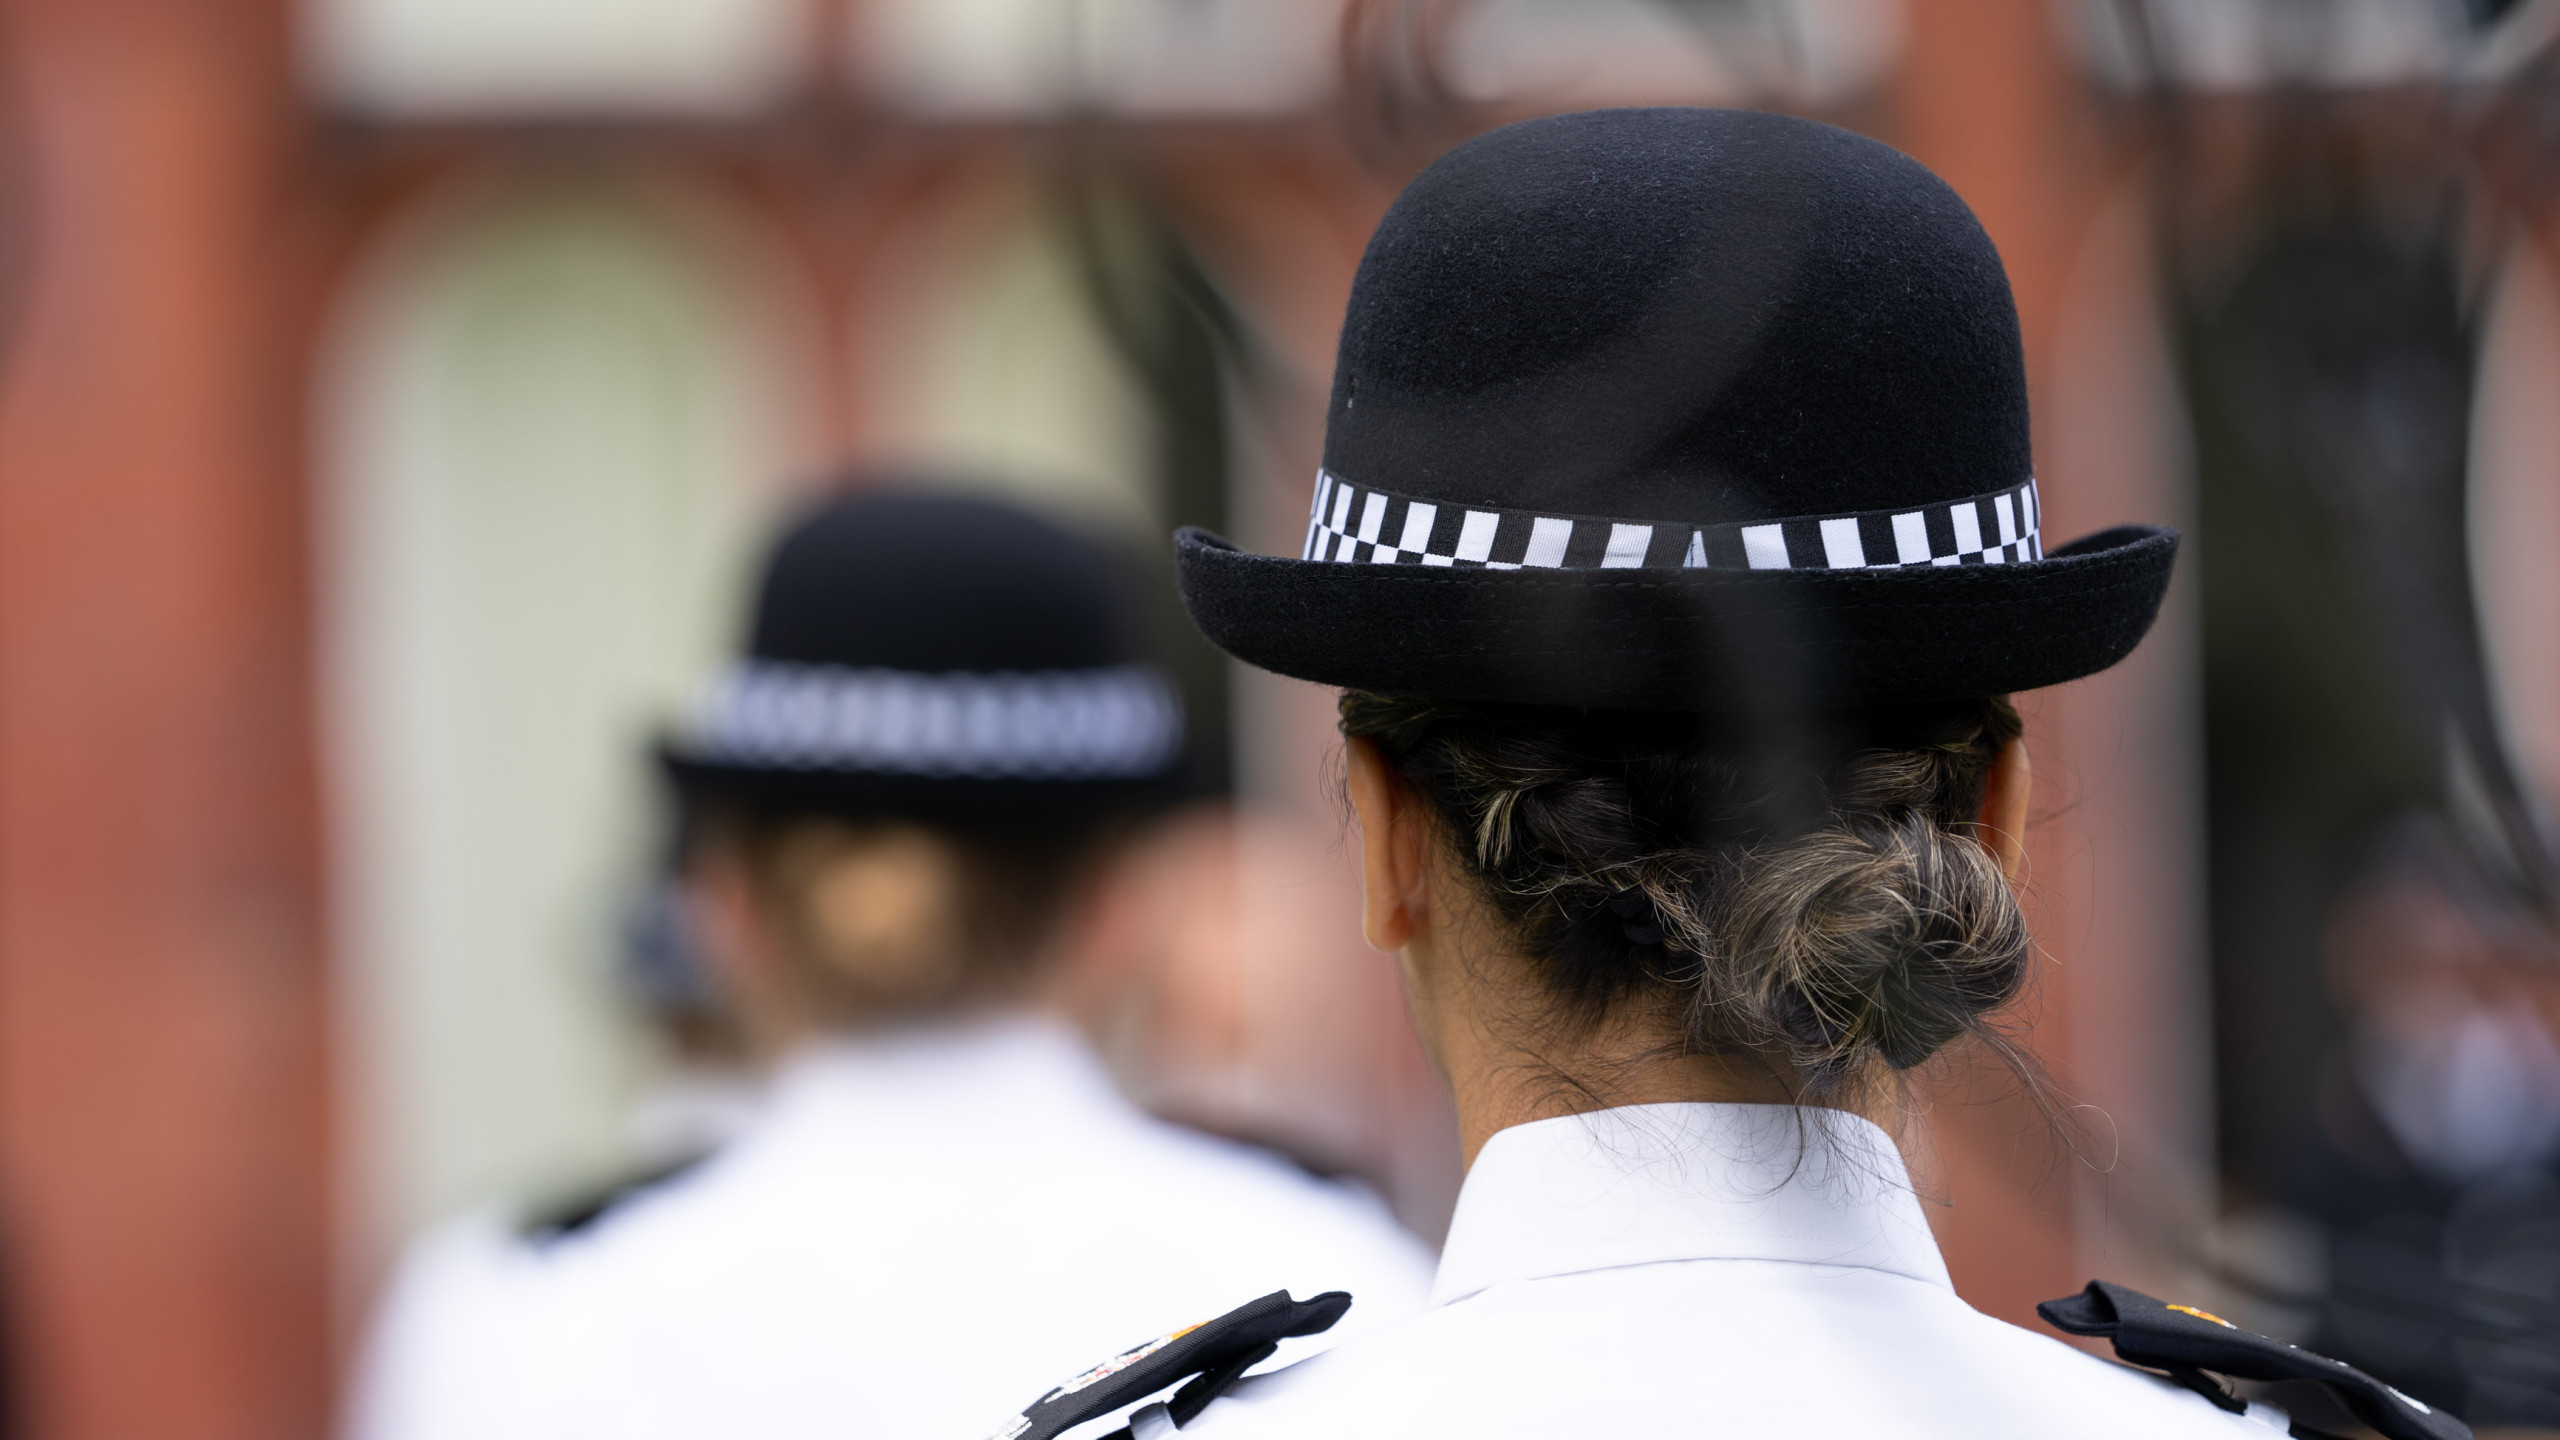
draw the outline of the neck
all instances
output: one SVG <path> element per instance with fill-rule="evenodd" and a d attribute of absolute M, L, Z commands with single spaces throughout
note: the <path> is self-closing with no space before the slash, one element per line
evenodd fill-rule
<path fill-rule="evenodd" d="M 1453 954 L 1429 931 L 1415 935 L 1400 957 L 1418 1031 L 1454 1097 L 1464 1162 L 1470 1169 L 1486 1141 L 1501 1130 L 1533 1121 L 1623 1106 L 1683 1102 L 1777 1104 L 1803 1103 L 1789 1078 L 1755 1057 L 1697 1054 L 1688 1049 L 1673 1007 L 1624 1006 L 1591 1026 L 1565 1024 L 1544 1001 L 1528 963 L 1516 956 L 1498 953 Z M 1893 1106 L 1877 1086 L 1852 1086 L 1830 1103 L 1892 1130 Z"/>

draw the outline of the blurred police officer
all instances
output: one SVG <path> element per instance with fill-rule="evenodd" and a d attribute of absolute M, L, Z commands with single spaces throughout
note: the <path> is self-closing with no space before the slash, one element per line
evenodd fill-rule
<path fill-rule="evenodd" d="M 543 1224 L 474 1259 L 461 1286 L 418 1272 L 389 1302 L 355 1399 L 356 1440 L 502 1440 L 506 1437 L 805 1437 L 974 1435 L 993 1427 L 1014 1392 L 1038 1388 L 1172 1314 L 1208 1318 L 1283 1282 L 1361 1285 L 1365 1320 L 1419 1307 L 1429 1259 L 1374 1199 L 1314 1178 L 1275 1157 L 1153 1120 L 1125 1101 L 1079 1035 L 1037 1006 L 1042 981 L 1074 946 L 1116 838 L 1171 790 L 1183 756 L 1180 711 L 1168 681 L 1134 646 L 1110 562 L 1091 544 L 1007 505 L 877 489 L 822 506 L 786 532 L 767 564 L 748 648 L 661 756 L 684 810 L 684 913 L 757 1050 L 776 1057 L 765 1098 L 744 1134 L 707 1162 Z"/>

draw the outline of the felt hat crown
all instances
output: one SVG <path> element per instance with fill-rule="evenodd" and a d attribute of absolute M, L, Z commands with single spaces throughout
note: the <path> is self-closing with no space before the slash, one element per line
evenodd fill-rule
<path fill-rule="evenodd" d="M 1182 717 L 1171 680 L 1138 651 L 1113 559 L 1091 542 L 1006 503 L 901 490 L 873 487 L 823 504 L 783 531 L 764 566 L 745 653 L 714 680 L 677 733 L 661 745 L 662 764 L 689 797 L 721 796 L 770 809 L 1007 825 L 1088 821 L 1165 787 L 1182 762 Z"/>
<path fill-rule="evenodd" d="M 1509 702 L 1642 709 L 1911 702 L 2008 692 L 2082 676 L 2120 660 L 2150 625 L 2169 575 L 2177 537 L 2157 527 L 2123 527 L 2047 551 L 2032 464 L 2019 326 L 1999 256 L 1963 201 L 1920 164 L 1882 144 L 1816 122 L 1753 112 L 1654 108 L 1569 114 L 1514 124 L 1459 146 L 1413 181 L 1377 228 L 1354 281 L 1330 401 L 1323 460 L 1299 557 L 1252 556 L 1198 530 L 1178 538 L 1180 573 L 1191 615 L 1212 640 L 1240 658 L 1286 675 L 1363 689 Z"/>

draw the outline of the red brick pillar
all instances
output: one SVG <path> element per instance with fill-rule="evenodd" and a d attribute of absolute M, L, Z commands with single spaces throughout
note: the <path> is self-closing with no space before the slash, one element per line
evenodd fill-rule
<path fill-rule="evenodd" d="M 2168 618 L 2128 663 L 2098 678 L 2024 697 L 2037 790 L 2029 842 L 2030 915 L 2042 948 L 2025 1014 L 2033 1047 L 2069 1099 L 2086 1153 L 2074 1156 L 2039 1109 L 2000 1085 L 1942 1101 L 1931 1121 L 1947 1171 L 1936 1223 L 1959 1287 L 1979 1308 L 2033 1326 L 2032 1304 L 2076 1289 L 2096 1271 L 2133 1283 L 2172 1285 L 2208 1216 L 2210 1052 L 2202 999 L 2192 622 L 2175 598 Z M 2121 521 L 2180 523 L 2186 503 L 2173 440 L 2175 400 L 2143 363 L 2159 354 L 2134 137 L 2109 131 L 2048 0 L 1910 0 L 1909 40 L 1892 98 L 1890 139 L 1936 169 L 1970 202 L 2001 251 L 2018 300 L 2031 385 L 2048 546 Z"/>
<path fill-rule="evenodd" d="M 326 999 L 319 942 L 305 521 L 276 225 L 294 119 L 283 0 L 2 0 L 38 172 L 37 269 L 16 347 L 0 377 L 0 1251 L 32 1432 L 52 1440 L 316 1436 L 326 1429 L 329 1357 Z"/>

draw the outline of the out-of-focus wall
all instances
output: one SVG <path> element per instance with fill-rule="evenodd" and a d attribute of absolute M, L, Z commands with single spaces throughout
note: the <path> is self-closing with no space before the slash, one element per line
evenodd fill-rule
<path fill-rule="evenodd" d="M 617 939 L 618 912 L 652 869 L 661 839 L 644 757 L 657 720 L 673 713 L 733 637 L 747 562 L 789 464 L 792 386 L 757 277 L 672 205 L 583 176 L 456 196 L 382 245 L 347 292 L 321 373 L 315 534 L 343 1005 L 338 1036 L 352 1199 L 361 1236 L 401 1235 L 454 1208 L 617 1162 L 611 1143 L 629 1103 L 637 1040 L 603 983 Z"/>
<path fill-rule="evenodd" d="M 112 0 L 9 0 L 0 27 L 32 179 L 28 302 L 0 375 L 0 1241 L 13 1405 L 31 1433 L 57 1437 L 180 1436 L 245 1440 L 321 1434 L 329 1395 L 333 1106 L 309 668 L 312 649 L 294 332 L 316 298 L 287 225 L 302 111 L 290 77 L 286 7 L 260 0 L 173 5 Z"/>
<path fill-rule="evenodd" d="M 1065 236 L 1009 166 L 911 216 L 868 267 L 860 293 L 840 318 L 851 371 L 841 405 L 853 430 L 857 465 L 950 474 L 1051 511 L 1132 549 L 1155 546 L 1161 506 L 1152 469 L 1146 404 L 1096 321 Z"/>

